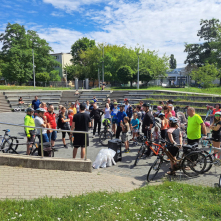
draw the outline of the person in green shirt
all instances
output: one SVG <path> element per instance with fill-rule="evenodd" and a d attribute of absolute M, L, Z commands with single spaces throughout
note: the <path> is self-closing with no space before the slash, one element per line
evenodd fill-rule
<path fill-rule="evenodd" d="M 187 110 L 188 117 L 187 134 L 187 141 L 189 145 L 191 145 L 195 143 L 199 143 L 199 140 L 201 137 L 202 132 L 204 136 L 205 138 L 207 136 L 206 127 L 202 119 L 199 115 L 195 113 L 195 109 L 193 107 L 189 107 Z M 202 130 L 202 131 L 201 133 L 201 128 Z"/>
<path fill-rule="evenodd" d="M 27 111 L 26 109 L 27 114 L 24 119 L 24 125 L 26 126 L 30 126 L 35 127 L 35 122 L 33 117 L 32 116 L 34 113 L 34 109 L 32 108 L 27 108 Z M 33 142 L 34 142 L 34 134 L 35 128 L 31 128 L 25 127 L 26 137 L 27 135 L 27 141 L 28 143 Z M 32 144 L 27 144 L 27 150 L 26 154 L 29 155 L 30 155 L 30 149 L 32 146 Z"/>

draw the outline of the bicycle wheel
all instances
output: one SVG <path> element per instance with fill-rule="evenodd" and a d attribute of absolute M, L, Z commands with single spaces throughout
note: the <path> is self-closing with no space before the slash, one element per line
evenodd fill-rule
<path fill-rule="evenodd" d="M 206 166 L 204 170 L 201 172 L 203 173 L 207 172 L 212 168 L 213 164 L 213 158 L 207 151 L 203 151 L 201 152 L 205 155 L 206 159 Z"/>
<path fill-rule="evenodd" d="M 147 182 L 149 182 L 153 180 L 155 178 L 159 171 L 162 163 L 163 162 L 162 157 L 157 157 L 157 158 L 152 165 L 149 170 L 147 176 Z"/>
<path fill-rule="evenodd" d="M 192 177 L 202 173 L 204 170 L 206 166 L 206 159 L 205 155 L 200 152 L 192 152 L 185 156 L 185 157 L 182 162 L 181 167 L 185 175 Z"/>
<path fill-rule="evenodd" d="M 3 153 L 9 153 L 9 150 L 11 143 L 14 141 L 10 138 L 6 138 L 8 139 L 5 139 L 1 147 L 1 149 Z"/>
<path fill-rule="evenodd" d="M 145 147 L 142 145 L 139 150 L 135 161 L 134 164 L 135 167 L 137 165 L 139 160 L 146 155 L 144 154 L 145 150 Z"/>
<path fill-rule="evenodd" d="M 99 139 L 100 143 L 104 146 L 108 146 L 108 141 L 112 139 L 112 133 L 109 131 L 102 131 L 99 136 Z"/>

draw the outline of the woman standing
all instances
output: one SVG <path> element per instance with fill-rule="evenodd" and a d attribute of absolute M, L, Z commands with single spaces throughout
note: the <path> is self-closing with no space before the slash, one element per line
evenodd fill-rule
<path fill-rule="evenodd" d="M 210 124 L 212 124 L 214 120 L 214 117 L 216 112 L 220 112 L 220 105 L 218 104 L 217 103 L 212 111 L 212 113 L 210 115 Z"/>
<path fill-rule="evenodd" d="M 79 113 L 80 107 L 80 105 L 79 100 L 76 100 L 75 105 L 75 107 L 77 111 L 77 113 Z"/>
<path fill-rule="evenodd" d="M 90 110 L 89 112 L 90 104 L 88 100 L 86 102 L 86 106 L 85 113 L 89 114 L 90 116 Z"/>
<path fill-rule="evenodd" d="M 160 113 L 158 116 L 161 120 L 161 138 L 164 139 L 166 138 L 166 133 L 169 126 L 168 120 L 166 118 L 164 113 Z"/>
<path fill-rule="evenodd" d="M 61 112 L 58 118 L 58 122 L 59 128 L 61 128 L 63 130 L 70 130 L 69 123 L 67 122 L 70 122 L 70 119 L 66 118 L 65 113 L 66 113 L 66 109 L 67 108 L 63 107 L 61 108 Z M 64 146 L 64 148 L 68 148 L 68 145 L 67 147 L 65 139 L 66 133 L 66 132 L 62 132 L 62 139 Z M 70 132 L 68 132 L 67 131 L 68 135 L 70 135 Z"/>
<path fill-rule="evenodd" d="M 108 103 L 106 103 L 106 108 L 102 111 L 104 111 L 104 118 L 110 120 L 111 122 L 111 115 L 110 111 L 111 113 L 110 108 Z"/>
<path fill-rule="evenodd" d="M 166 119 L 170 120 L 168 119 L 172 117 L 172 114 L 167 106 L 164 106 L 163 108 Z"/>
<path fill-rule="evenodd" d="M 220 148 L 221 136 L 220 137 L 221 126 L 221 122 L 220 120 L 221 116 L 221 112 L 216 112 L 214 116 L 214 119 L 212 125 L 210 127 L 212 130 L 212 136 L 213 142 L 213 146 L 217 148 Z M 218 153 L 214 156 L 217 158 L 220 158 L 220 155 L 221 153 L 216 150 L 214 150 L 214 153 Z"/>
<path fill-rule="evenodd" d="M 169 120 L 169 124 L 170 128 L 167 130 L 166 137 L 167 141 L 171 143 L 173 145 L 168 145 L 167 148 L 173 157 L 176 159 L 176 156 L 179 150 L 178 148 L 174 146 L 174 144 L 177 145 L 177 144 L 181 146 L 182 146 L 182 137 L 181 132 L 178 126 L 178 120 L 176 118 L 172 117 Z M 168 175 L 175 175 L 174 167 L 173 167 L 174 165 L 172 161 L 170 161 L 171 167 L 171 171 L 167 172 Z"/>

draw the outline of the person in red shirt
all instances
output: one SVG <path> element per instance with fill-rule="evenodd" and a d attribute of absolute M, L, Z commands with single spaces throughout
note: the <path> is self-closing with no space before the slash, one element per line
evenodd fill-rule
<path fill-rule="evenodd" d="M 220 104 L 216 104 L 215 107 L 210 115 L 210 121 L 211 125 L 214 119 L 215 114 L 216 112 L 220 112 Z"/>
<path fill-rule="evenodd" d="M 48 112 L 45 113 L 45 115 L 47 119 L 47 123 L 49 123 L 52 129 L 57 129 L 56 116 L 56 114 L 54 112 L 54 106 L 52 105 L 51 104 L 48 108 Z M 57 137 L 57 131 L 53 131 L 49 134 L 48 134 L 50 142 L 51 142 L 52 147 L 54 147 L 55 141 Z"/>
<path fill-rule="evenodd" d="M 74 114 L 73 116 L 73 111 L 74 110 L 70 109 L 68 111 L 68 117 L 70 120 L 69 125 L 70 123 L 70 128 L 72 126 L 73 118 Z M 74 141 L 74 137 L 72 137 L 72 144 Z"/>

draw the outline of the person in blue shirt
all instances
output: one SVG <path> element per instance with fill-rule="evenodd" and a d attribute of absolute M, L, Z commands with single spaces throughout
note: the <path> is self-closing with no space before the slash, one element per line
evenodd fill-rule
<path fill-rule="evenodd" d="M 36 115 L 36 111 L 39 107 L 41 103 L 37 96 L 35 96 L 35 100 L 32 101 L 32 108 L 34 108 L 35 112 Z"/>
<path fill-rule="evenodd" d="M 139 124 L 139 120 L 137 114 L 138 113 L 134 113 L 133 118 L 131 121 L 131 130 L 133 133 L 133 137 L 132 139 L 135 143 L 135 137 L 139 136 L 138 135 Z"/>
<path fill-rule="evenodd" d="M 117 114 L 119 111 L 118 103 L 116 102 L 113 103 L 114 107 L 111 112 L 112 122 L 112 130 L 114 134 L 113 136 L 117 135 L 116 134 L 116 125 L 118 122 Z"/>
<path fill-rule="evenodd" d="M 93 97 L 94 103 L 99 101 L 97 100 L 99 99 L 96 99 L 96 96 Z"/>
<path fill-rule="evenodd" d="M 117 125 L 116 138 L 119 139 L 120 134 L 122 130 L 122 127 L 120 125 L 121 122 L 124 122 L 124 117 L 128 116 L 127 115 L 124 111 L 124 106 L 122 103 L 120 106 L 120 112 L 119 110 L 116 116 L 117 116 Z"/>

